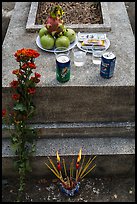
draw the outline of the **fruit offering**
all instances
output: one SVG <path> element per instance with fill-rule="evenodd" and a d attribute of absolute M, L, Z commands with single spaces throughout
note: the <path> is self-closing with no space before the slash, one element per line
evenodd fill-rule
<path fill-rule="evenodd" d="M 74 30 L 69 28 L 66 28 L 62 19 L 64 12 L 61 7 L 60 5 L 56 6 L 53 6 L 50 11 L 50 14 L 47 19 L 44 26 L 39 30 L 39 34 L 41 46 L 45 49 L 51 49 L 60 47 L 64 47 L 68 48 L 72 42 L 73 43 L 76 39 L 76 34 Z"/>

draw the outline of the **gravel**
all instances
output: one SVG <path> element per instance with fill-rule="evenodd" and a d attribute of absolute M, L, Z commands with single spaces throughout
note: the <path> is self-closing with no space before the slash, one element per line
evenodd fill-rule
<path fill-rule="evenodd" d="M 134 178 L 129 177 L 113 176 L 114 177 L 108 176 L 110 177 L 94 177 L 90 178 L 86 177 L 82 180 L 80 186 L 79 193 L 73 197 L 68 197 L 63 194 L 60 190 L 58 184 L 58 180 L 55 178 L 46 177 L 44 178 L 30 178 L 30 177 L 27 179 L 25 191 L 22 200 L 24 202 L 135 202 L 135 183 Z M 2 202 L 15 202 L 16 200 L 17 195 L 18 185 L 17 179 L 11 178 L 5 178 L 3 183 L 2 181 Z"/>

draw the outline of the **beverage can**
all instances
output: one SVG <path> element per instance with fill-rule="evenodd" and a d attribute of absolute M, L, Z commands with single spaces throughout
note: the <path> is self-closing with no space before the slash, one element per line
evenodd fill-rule
<path fill-rule="evenodd" d="M 69 81 L 70 77 L 70 60 L 68 56 L 64 54 L 59 54 L 56 59 L 56 77 L 59 82 L 63 83 Z"/>
<path fill-rule="evenodd" d="M 103 78 L 107 78 L 108 79 L 112 77 L 114 72 L 115 64 L 116 60 L 116 56 L 111 52 L 107 52 L 103 54 L 101 58 L 100 73 L 100 74 Z"/>

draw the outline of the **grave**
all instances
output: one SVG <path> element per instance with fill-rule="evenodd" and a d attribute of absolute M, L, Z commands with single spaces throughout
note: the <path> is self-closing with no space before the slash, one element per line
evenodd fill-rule
<path fill-rule="evenodd" d="M 31 2 L 16 2 L 13 14 L 2 47 L 2 103 L 3 109 L 11 103 L 11 89 L 9 84 L 13 79 L 12 70 L 19 66 L 13 56 L 16 50 L 23 48 L 30 48 L 38 50 L 40 57 L 36 59 L 37 68 L 42 77 L 40 82 L 37 87 L 34 104 L 35 102 L 37 109 L 36 115 L 29 124 L 39 131 L 39 138 L 37 142 L 37 149 L 36 154 L 32 161 L 34 170 L 33 173 L 41 175 L 46 173 L 46 169 L 44 163 L 46 156 L 55 156 L 58 149 L 60 156 L 76 155 L 81 147 L 84 155 L 98 155 L 96 162 L 97 166 L 96 171 L 92 173 L 98 175 L 119 174 L 134 174 L 134 160 L 135 140 L 134 123 L 135 117 L 134 112 L 135 102 L 134 98 L 135 92 L 135 41 L 125 7 L 124 2 L 108 2 L 107 4 L 111 25 L 111 30 L 105 32 L 110 40 L 111 44 L 108 50 L 113 51 L 117 58 L 116 68 L 112 79 L 104 79 L 100 76 L 98 67 L 92 64 L 91 54 L 88 54 L 86 64 L 82 67 L 76 68 L 72 61 L 71 68 L 71 78 L 67 83 L 63 84 L 56 81 L 55 70 L 55 57 L 53 53 L 44 52 L 37 47 L 36 42 L 38 31 L 34 32 L 28 32 L 26 26 L 31 7 Z M 3 126 L 2 135 L 2 171 L 3 175 L 14 175 L 12 160 L 13 155 L 10 149 L 10 143 L 8 131 Z"/>

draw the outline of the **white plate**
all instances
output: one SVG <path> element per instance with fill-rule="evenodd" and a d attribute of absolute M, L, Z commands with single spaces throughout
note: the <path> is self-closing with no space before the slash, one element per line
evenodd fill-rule
<path fill-rule="evenodd" d="M 36 41 L 37 46 L 41 49 L 48 52 L 52 52 L 52 54 L 55 50 L 55 46 L 53 49 L 44 49 L 41 44 L 40 42 L 40 38 L 41 37 L 37 36 Z M 70 49 L 74 48 L 78 41 L 78 39 L 76 35 L 76 40 L 72 43 L 70 45 L 67 50 L 72 50 Z"/>
<path fill-rule="evenodd" d="M 89 52 L 87 53 L 92 53 L 92 50 L 87 50 L 81 47 L 81 42 L 77 42 L 77 47 L 82 50 L 85 51 Z M 106 37 L 105 44 L 105 50 L 107 50 L 109 48 L 110 44 L 110 40 L 107 38 Z"/>

